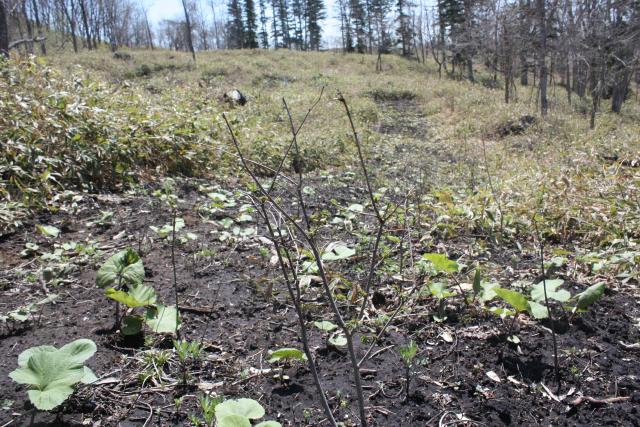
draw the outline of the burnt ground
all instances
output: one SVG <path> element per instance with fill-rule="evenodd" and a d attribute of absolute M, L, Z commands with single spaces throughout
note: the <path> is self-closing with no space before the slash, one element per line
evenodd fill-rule
<path fill-rule="evenodd" d="M 180 184 L 179 216 L 185 219 L 185 230 L 197 234 L 199 239 L 178 245 L 176 267 L 182 322 L 181 335 L 190 340 L 201 340 L 206 348 L 202 360 L 189 366 L 190 379 L 182 386 L 175 356 L 159 369 L 149 362 L 157 352 L 171 350 L 171 337 L 148 334 L 144 340 L 125 340 L 111 330 L 114 308 L 95 285 L 95 271 L 109 255 L 130 246 L 142 254 L 147 280 L 167 304 L 173 302 L 171 246 L 148 229 L 171 221 L 170 211 L 149 194 L 157 184 L 135 194 L 90 195 L 65 203 L 59 212 L 40 216 L 0 242 L 0 314 L 55 293 L 59 297 L 19 324 L 4 324 L 0 338 L 0 425 L 28 425 L 33 414 L 37 425 L 98 425 L 102 426 L 189 425 L 188 414 L 198 414 L 197 396 L 205 392 L 257 399 L 266 409 L 267 419 L 276 419 L 286 426 L 326 426 L 309 370 L 303 363 L 282 366 L 290 381 L 278 379 L 278 367 L 267 362 L 269 349 L 300 346 L 296 319 L 279 274 L 260 248 L 264 246 L 265 227 L 252 221 L 234 223 L 241 230 L 256 226 L 258 236 L 225 238 L 221 218 L 238 218 L 243 199 L 239 194 L 227 193 L 233 203 L 218 210 L 202 210 L 210 201 L 205 194 L 216 189 L 197 189 L 204 182 L 186 181 Z M 556 271 L 574 292 L 600 280 L 608 280 L 607 293 L 590 311 L 571 318 L 556 306 L 561 387 L 556 389 L 550 325 L 520 316 L 513 331 L 521 339 L 518 345 L 506 341 L 508 324 L 476 304 L 466 305 L 457 297 L 447 302 L 445 322 L 433 320 L 440 303 L 423 293 L 404 308 L 374 347 L 374 356 L 362 366 L 367 411 L 372 426 L 470 425 L 640 425 L 640 411 L 637 283 L 575 273 L 578 267 Z M 99 350 L 87 363 L 100 378 L 97 384 L 82 387 L 54 414 L 35 412 L 28 401 L 25 388 L 12 382 L 6 375 L 17 367 L 17 354 L 30 347 L 44 344 L 61 345 L 81 337 L 94 340 Z M 516 280 L 532 280 L 537 274 L 534 248 L 517 249 L 514 241 L 498 244 L 478 234 L 464 233 L 444 240 L 435 236 L 429 247 L 417 236 L 411 238 L 416 254 L 443 247 L 470 265 L 477 261 L 487 266 L 493 278 L 505 286 Z M 349 425 L 357 419 L 357 404 L 346 350 L 327 346 L 324 334 L 310 327 L 310 344 L 317 357 L 319 373 L 337 418 Z M 366 201 L 351 175 L 336 172 L 331 180 L 317 176 L 308 179 L 316 194 L 309 196 L 309 208 L 338 214 L 338 207 Z M 356 337 L 356 353 L 363 355 L 385 319 L 411 284 L 385 273 L 376 285 L 380 297 Z M 405 400 L 404 368 L 397 349 L 413 338 L 420 350 L 409 394 Z M 308 321 L 329 319 L 319 287 L 307 289 Z M 91 251 L 64 250 L 57 260 L 43 261 L 39 256 L 54 250 L 54 245 L 69 242 L 94 242 Z M 324 226 L 322 240 L 354 242 L 358 233 Z M 363 259 L 357 258 L 339 264 L 350 278 L 362 280 Z M 63 231 L 56 239 L 45 238 L 34 231 L 36 224 L 54 225 Z M 98 220 L 101 210 L 115 213 L 112 220 L 102 225 L 86 223 Z M 481 240 L 489 249 L 483 254 L 469 254 L 468 248 Z M 39 244 L 36 254 L 19 255 L 28 242 Z M 574 401 L 580 396 L 614 400 L 607 403 Z M 216 184 L 223 189 L 239 188 L 236 180 Z M 52 269 L 54 278 L 42 279 L 44 267 Z M 177 410 L 173 399 L 183 396 L 183 404 Z"/>

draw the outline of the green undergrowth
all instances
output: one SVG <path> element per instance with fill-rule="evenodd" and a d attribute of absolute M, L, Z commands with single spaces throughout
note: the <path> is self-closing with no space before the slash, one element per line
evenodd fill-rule
<path fill-rule="evenodd" d="M 356 160 L 349 124 L 336 96 L 339 90 L 348 101 L 376 186 L 401 196 L 410 191 L 419 195 L 437 233 L 448 239 L 462 233 L 487 232 L 508 236 L 530 235 L 534 213 L 544 236 L 553 242 L 586 241 L 599 244 L 637 238 L 640 227 L 640 168 L 634 165 L 640 148 L 640 105 L 634 95 L 625 103 L 622 115 L 608 113 L 604 103 L 592 131 L 584 112 L 588 101 L 574 97 L 570 106 L 562 89 L 550 88 L 550 118 L 539 119 L 531 87 L 518 87 L 513 101 L 505 105 L 502 91 L 481 84 L 438 77 L 432 63 L 422 64 L 390 55 L 383 57 L 383 72 L 375 73 L 375 56 L 330 53 L 277 51 L 221 51 L 200 53 L 195 64 L 187 53 L 163 51 L 128 51 L 118 58 L 105 50 L 40 59 L 16 59 L 0 64 L 0 142 L 2 146 L 0 196 L 0 225 L 6 232 L 25 218 L 25 209 L 55 208 L 55 196 L 65 191 L 119 191 L 160 176 L 236 177 L 238 165 L 221 113 L 226 113 L 247 156 L 274 169 L 290 139 L 290 127 L 282 98 L 288 102 L 296 127 L 323 90 L 323 95 L 298 138 L 304 172 L 334 174 L 336 170 L 355 170 Z M 536 116 L 535 124 L 518 134 L 500 135 L 500 128 L 527 115 Z M 220 100 L 224 92 L 237 87 L 248 99 L 247 105 L 236 108 Z M 480 68 L 478 82 L 492 78 Z M 268 168 L 257 171 L 267 178 Z"/>

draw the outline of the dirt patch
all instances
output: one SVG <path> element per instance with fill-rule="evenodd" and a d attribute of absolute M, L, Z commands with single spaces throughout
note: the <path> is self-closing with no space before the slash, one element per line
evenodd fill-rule
<path fill-rule="evenodd" d="M 103 381 L 99 386 L 82 386 L 57 414 L 38 413 L 35 420 L 43 425 L 76 425 L 99 420 L 104 425 L 189 425 L 188 414 L 198 412 L 197 396 L 205 390 L 233 397 L 253 397 L 265 407 L 268 417 L 288 426 L 325 426 L 310 373 L 303 364 L 284 366 L 289 383 L 278 380 L 276 367 L 267 362 L 267 350 L 279 347 L 299 347 L 296 321 L 277 273 L 261 253 L 260 239 L 221 240 L 211 220 L 237 216 L 240 200 L 209 217 L 201 210 L 208 200 L 194 183 L 181 188 L 180 216 L 184 218 L 187 230 L 200 236 L 197 241 L 177 247 L 177 272 L 183 317 L 183 337 L 204 342 L 205 351 L 186 388 L 179 385 L 175 357 L 162 368 L 158 378 L 144 380 L 141 374 L 149 370 L 148 360 L 154 352 L 172 350 L 169 338 L 149 335 L 144 343 L 127 343 L 111 332 L 112 307 L 94 284 L 96 268 L 106 256 L 128 245 L 142 252 L 147 278 L 165 302 L 173 300 L 170 245 L 149 233 L 149 226 L 167 224 L 171 215 L 152 196 L 85 198 L 74 214 L 61 212 L 39 220 L 64 230 L 57 242 L 94 240 L 103 255 L 77 262 L 58 286 L 43 286 L 37 278 L 42 268 L 36 259 L 4 255 L 19 253 L 35 235 L 24 231 L 0 242 L 0 251 L 11 264 L 2 266 L 3 287 L 0 312 L 4 313 L 27 302 L 43 298 L 46 292 L 60 295 L 55 305 L 45 305 L 42 314 L 20 330 L 5 331 L 0 340 L 0 399 L 8 408 L 0 413 L 0 424 L 28 425 L 32 411 L 23 387 L 12 382 L 6 375 L 16 367 L 17 354 L 32 346 L 46 344 L 60 345 L 81 337 L 93 339 L 98 345 L 98 354 L 87 363 Z M 637 348 L 624 346 L 639 342 L 638 330 L 629 319 L 639 317 L 639 310 L 624 293 L 612 291 L 591 311 L 574 319 L 558 335 L 563 388 L 555 392 L 550 334 L 544 325 L 523 319 L 516 324 L 520 345 L 506 344 L 506 325 L 497 317 L 455 301 L 449 304 L 447 321 L 436 323 L 432 316 L 438 309 L 438 302 L 424 297 L 394 321 L 376 348 L 376 356 L 362 365 L 368 415 L 372 426 L 404 425 L 411 426 L 482 423 L 486 425 L 577 424 L 607 424 L 632 425 L 640 423 Z M 357 406 L 345 351 L 328 347 L 321 331 L 311 329 L 310 345 L 318 359 L 319 373 L 331 405 L 340 420 L 357 420 Z M 334 198 L 339 205 L 362 202 L 363 190 L 343 176 L 330 180 L 318 177 L 309 180 L 316 190 L 308 204 L 315 214 L 329 207 L 333 215 L 338 209 L 329 202 Z M 511 249 L 504 245 L 489 248 L 498 276 L 507 283 L 535 266 L 535 257 L 513 270 Z M 408 399 L 404 400 L 404 370 L 397 349 L 411 338 L 418 342 L 420 363 L 416 368 Z M 398 284 L 391 278 L 381 279 L 377 306 L 371 317 L 389 315 L 398 300 Z M 614 404 L 572 406 L 568 402 L 581 394 L 598 398 L 616 396 L 630 398 Z M 372 322 L 356 336 L 356 353 L 363 355 L 377 327 Z M 115 212 L 111 225 L 87 227 L 86 220 L 94 220 L 99 210 Z M 463 253 L 477 237 L 466 237 L 446 242 L 452 254 Z M 354 239 L 347 231 L 324 233 L 322 239 Z M 41 252 L 52 250 L 54 242 L 38 236 Z M 574 390 L 562 403 L 549 396 L 543 384 L 560 396 Z M 356 260 L 346 274 L 357 280 L 361 266 Z M 326 318 L 330 314 L 315 310 L 309 313 L 309 321 Z M 320 297 L 311 290 L 308 296 L 310 306 Z M 178 411 L 172 403 L 182 395 L 183 403 Z M 416 250 L 425 250 L 418 240 L 413 241 Z M 486 374 L 492 370 L 501 382 Z M 24 278 L 34 274 L 33 284 Z"/>

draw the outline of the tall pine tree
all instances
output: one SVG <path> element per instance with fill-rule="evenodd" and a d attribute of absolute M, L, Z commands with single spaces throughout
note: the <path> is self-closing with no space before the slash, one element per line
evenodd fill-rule
<path fill-rule="evenodd" d="M 265 49 L 269 49 L 269 37 L 267 28 L 267 24 L 266 9 L 265 0 L 259 0 L 260 16 L 260 22 L 261 26 L 259 36 L 261 48 Z"/>
<path fill-rule="evenodd" d="M 257 24 L 254 4 L 254 0 L 245 0 L 245 8 L 246 24 L 244 30 L 244 42 L 243 47 L 252 49 L 254 48 L 258 48 L 257 31 Z"/>
<path fill-rule="evenodd" d="M 228 7 L 229 20 L 227 25 L 228 41 L 228 47 L 234 49 L 239 49 L 243 47 L 244 43 L 244 26 L 241 6 L 238 0 L 229 0 Z"/>
<path fill-rule="evenodd" d="M 321 45 L 321 32 L 320 21 L 326 18 L 324 8 L 325 8 L 323 0 L 307 0 L 306 11 L 306 17 L 308 37 L 308 49 L 313 50 L 319 50 Z"/>

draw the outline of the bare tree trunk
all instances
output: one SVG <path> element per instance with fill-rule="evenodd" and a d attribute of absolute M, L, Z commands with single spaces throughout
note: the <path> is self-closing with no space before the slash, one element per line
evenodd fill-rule
<path fill-rule="evenodd" d="M 32 0 L 32 7 L 36 24 L 38 31 L 38 38 L 41 39 L 40 44 L 40 48 L 42 56 L 46 56 L 47 52 L 44 37 L 42 30 L 42 24 L 40 20 L 40 16 L 38 8 L 37 0 Z"/>
<path fill-rule="evenodd" d="M 152 51 L 153 49 L 154 51 L 153 37 L 148 19 L 147 9 L 143 9 L 143 11 L 145 19 L 146 30 L 148 39 L 148 45 Z"/>
<path fill-rule="evenodd" d="M 193 60 L 196 61 L 196 56 L 192 38 L 192 28 L 188 10 L 186 2 L 186 0 L 182 0 L 182 3 L 184 11 L 187 29 L 187 40 L 189 49 L 192 54 Z"/>
<path fill-rule="evenodd" d="M 85 6 L 85 0 L 79 0 L 79 3 L 81 11 L 81 16 L 83 21 L 83 25 L 85 34 L 86 44 L 88 50 L 92 50 L 94 48 L 92 45 L 92 40 L 90 34 L 90 30 L 88 22 L 88 19 Z"/>
<path fill-rule="evenodd" d="M 9 39 L 7 19 L 7 15 L 4 0 L 0 0 L 0 56 L 7 58 L 9 57 Z"/>
<path fill-rule="evenodd" d="M 627 93 L 631 79 L 631 68 L 625 67 L 620 76 L 616 76 L 616 78 L 614 81 L 612 89 L 612 96 L 611 111 L 616 113 L 620 113 L 623 102 L 624 103 Z"/>
<path fill-rule="evenodd" d="M 547 81 L 546 54 L 547 46 L 546 41 L 547 37 L 546 18 L 546 9 L 545 0 L 536 0 L 536 6 L 538 18 L 539 32 L 539 55 L 538 59 L 539 77 L 540 105 L 541 116 L 546 117 L 548 112 L 547 87 Z"/>
<path fill-rule="evenodd" d="M 27 52 L 30 54 L 34 54 L 34 48 L 33 44 L 34 36 L 31 21 L 27 13 L 27 4 L 26 0 L 22 0 L 22 14 L 26 24 L 28 41 L 26 43 Z"/>
<path fill-rule="evenodd" d="M 216 16 L 215 7 L 213 0 L 211 1 L 210 2 L 210 6 L 212 10 L 213 22 L 214 27 L 215 39 L 216 49 L 221 49 L 221 45 L 220 41 L 219 34 L 218 24 Z"/>
<path fill-rule="evenodd" d="M 69 12 L 67 5 L 63 0 L 62 8 L 65 15 L 69 23 L 70 29 L 70 33 L 72 40 L 73 48 L 75 53 L 78 53 L 78 47 L 76 34 L 75 9 L 73 0 L 71 2 L 71 12 Z"/>

